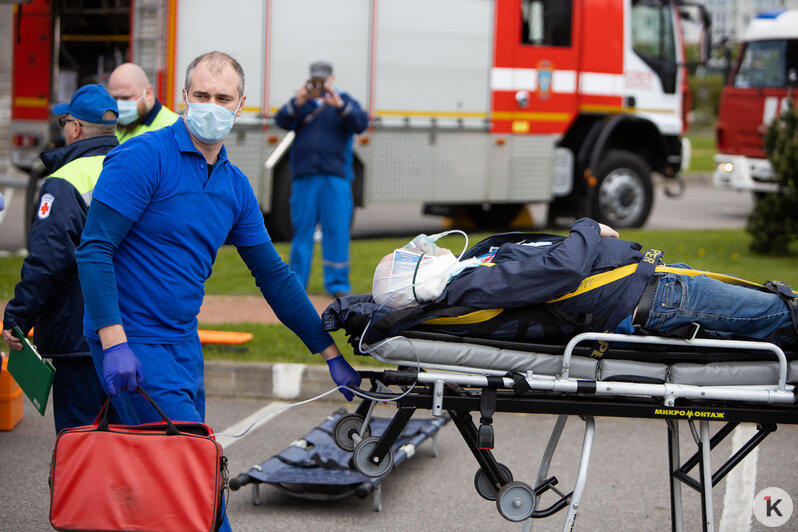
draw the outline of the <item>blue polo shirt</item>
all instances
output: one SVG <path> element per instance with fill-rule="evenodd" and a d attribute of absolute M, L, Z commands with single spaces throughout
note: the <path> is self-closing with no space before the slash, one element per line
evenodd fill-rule
<path fill-rule="evenodd" d="M 196 334 L 197 318 L 204 295 L 204 283 L 211 274 L 217 251 L 222 245 L 255 246 L 270 241 L 256 198 L 246 176 L 228 160 L 226 150 L 222 148 L 210 174 L 204 156 L 194 147 L 183 120 L 179 119 L 171 126 L 131 139 L 108 154 L 92 197 L 135 222 L 120 244 L 113 257 L 122 322 L 129 340 L 144 343 L 176 343 L 188 340 Z M 97 339 L 94 326 L 86 312 L 83 331 L 88 337 Z"/>

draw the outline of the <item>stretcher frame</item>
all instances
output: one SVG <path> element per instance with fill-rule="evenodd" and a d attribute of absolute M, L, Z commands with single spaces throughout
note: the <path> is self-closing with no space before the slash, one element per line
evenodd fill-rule
<path fill-rule="evenodd" d="M 361 375 L 371 381 L 371 393 L 388 392 L 391 386 L 402 386 L 406 392 L 396 400 L 398 410 L 382 437 L 358 458 L 357 449 L 353 461 L 356 468 L 367 459 L 369 467 L 379 467 L 389 448 L 393 435 L 398 434 L 417 409 L 430 409 L 433 416 L 449 415 L 480 466 L 475 477 L 477 492 L 484 498 L 496 501 L 500 515 L 512 521 L 525 521 L 524 530 L 531 530 L 534 519 L 547 517 L 567 507 L 563 531 L 572 530 L 578 515 L 587 475 L 595 430 L 595 417 L 661 418 L 666 420 L 669 459 L 671 524 L 673 532 L 683 531 L 681 484 L 685 484 L 700 493 L 703 531 L 714 531 L 712 488 L 782 423 L 798 424 L 796 387 L 787 383 L 788 365 L 786 354 L 774 344 L 763 342 L 694 338 L 687 340 L 649 336 L 635 336 L 607 333 L 581 333 L 572 338 L 563 350 L 559 375 L 537 375 L 532 372 L 509 374 L 505 372 L 426 363 L 417 351 L 406 360 L 381 358 L 378 348 L 370 353 L 376 360 L 400 366 L 398 370 L 362 371 Z M 691 347 L 770 352 L 779 363 L 777 382 L 771 385 L 689 385 L 665 382 L 659 384 L 578 379 L 570 376 L 571 359 L 577 344 L 589 341 Z M 508 468 L 498 463 L 492 453 L 492 412 L 539 413 L 558 416 L 542 458 L 534 487 L 514 481 Z M 579 416 L 586 423 L 574 489 L 566 494 L 556 489 L 557 480 L 548 470 L 568 416 Z M 713 472 L 709 451 L 733 432 L 740 422 L 756 423 L 756 433 Z M 686 420 L 697 447 L 696 452 L 682 464 L 679 440 L 680 420 Z M 375 398 L 365 398 L 355 413 L 362 416 L 364 431 L 376 402 Z M 551 489 L 560 498 L 547 508 L 539 509 L 539 496 Z M 725 423 L 714 435 L 709 434 L 712 420 Z M 480 412 L 480 427 L 474 423 L 471 412 Z M 690 471 L 697 466 L 698 478 L 691 476 Z"/>

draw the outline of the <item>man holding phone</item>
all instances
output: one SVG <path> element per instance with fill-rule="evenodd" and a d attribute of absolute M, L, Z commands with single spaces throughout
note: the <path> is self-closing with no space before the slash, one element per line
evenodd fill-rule
<path fill-rule="evenodd" d="M 334 88 L 333 66 L 328 62 L 318 61 L 310 65 L 309 79 L 300 86 L 295 96 L 280 109 L 276 116 L 276 123 L 284 129 L 294 131 L 296 136 L 290 151 L 290 164 L 292 175 L 291 215 L 294 232 L 291 249 L 290 266 L 306 289 L 309 278 L 314 244 L 313 236 L 317 224 L 321 224 L 324 283 L 325 290 L 335 298 L 349 293 L 349 237 L 353 206 L 351 183 L 353 179 L 353 136 L 365 130 L 368 125 L 368 116 L 353 97 Z"/>

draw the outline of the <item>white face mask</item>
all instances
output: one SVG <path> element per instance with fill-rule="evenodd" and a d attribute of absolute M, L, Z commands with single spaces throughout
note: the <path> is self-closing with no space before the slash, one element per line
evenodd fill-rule
<path fill-rule="evenodd" d="M 119 113 L 118 119 L 118 123 L 122 125 L 128 125 L 139 119 L 138 104 L 145 95 L 146 89 L 144 89 L 140 97 L 136 100 L 116 100 Z"/>
<path fill-rule="evenodd" d="M 206 144 L 214 144 L 224 139 L 230 131 L 233 125 L 237 112 L 241 105 L 241 99 L 235 111 L 229 109 L 220 105 L 211 103 L 191 103 L 186 99 L 188 110 L 186 116 L 186 123 L 189 130 L 195 138 Z"/>

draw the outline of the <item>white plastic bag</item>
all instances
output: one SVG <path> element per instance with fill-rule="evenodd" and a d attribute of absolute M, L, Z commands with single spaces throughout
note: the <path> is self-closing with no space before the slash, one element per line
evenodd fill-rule
<path fill-rule="evenodd" d="M 457 258 L 447 249 L 438 247 L 428 235 L 419 235 L 404 247 L 396 250 L 382 259 L 375 270 L 372 288 L 372 295 L 376 303 L 400 309 L 436 300 L 442 293 L 453 271 L 458 264 Z"/>

